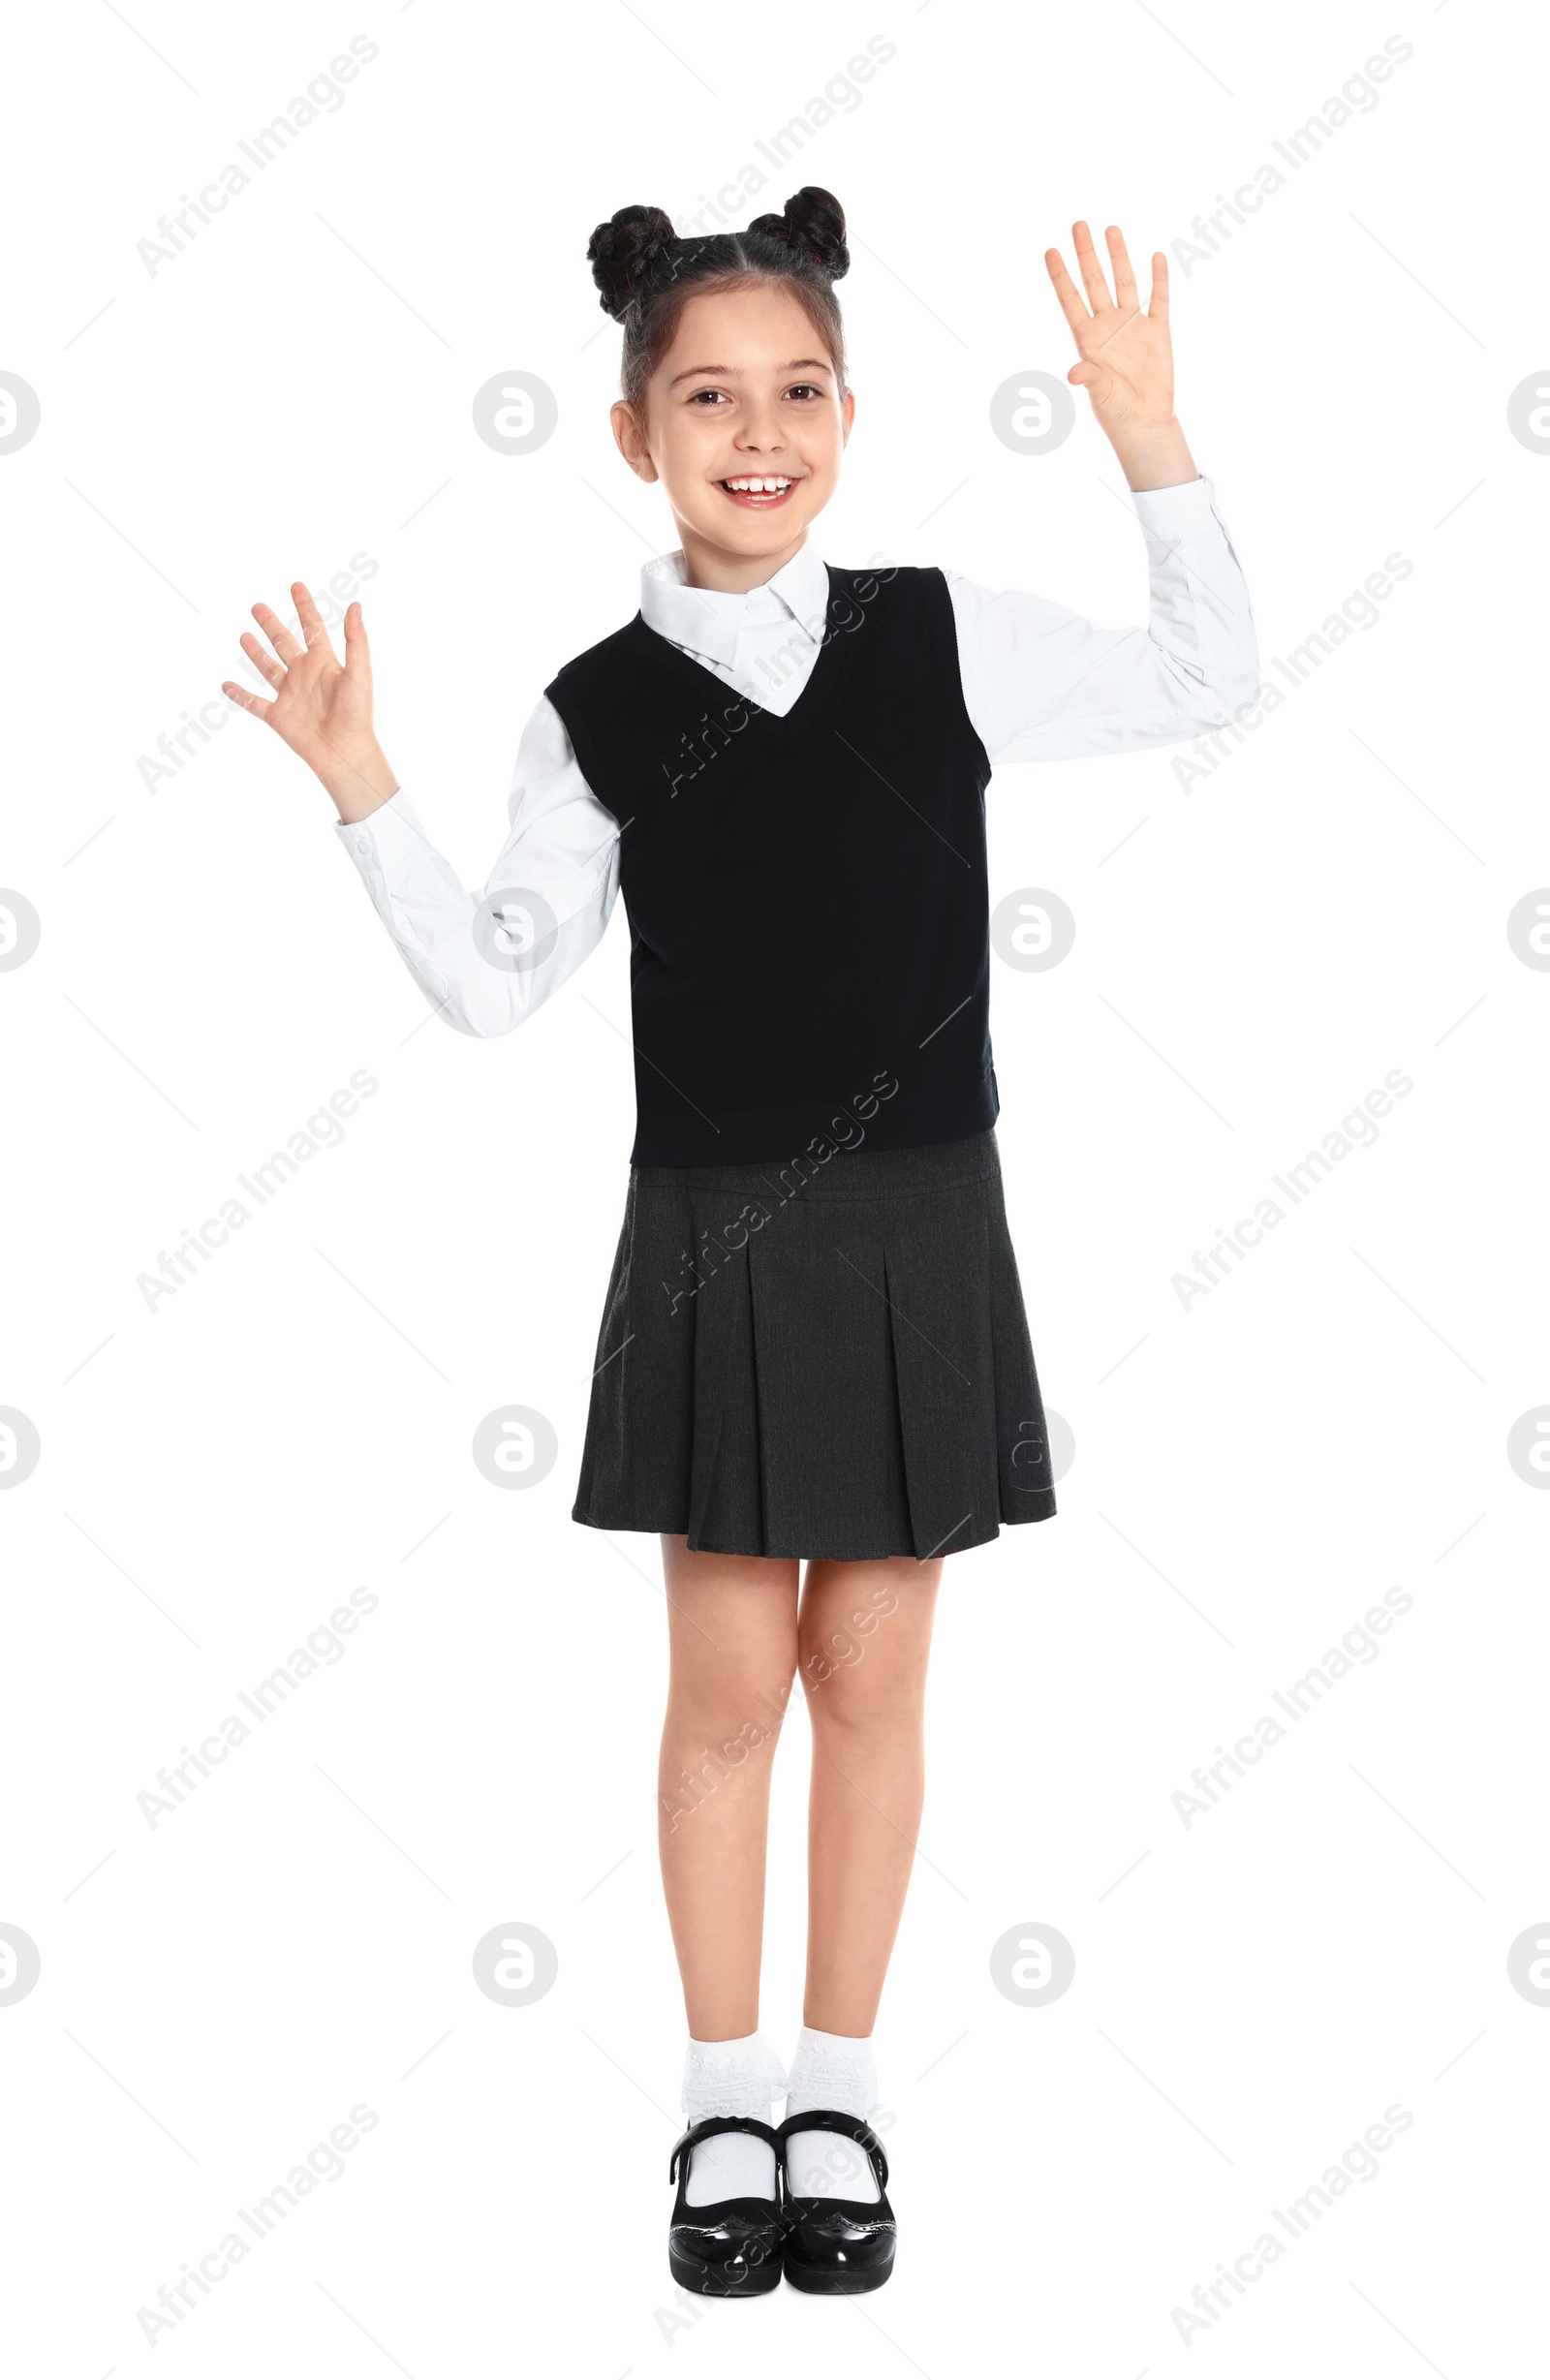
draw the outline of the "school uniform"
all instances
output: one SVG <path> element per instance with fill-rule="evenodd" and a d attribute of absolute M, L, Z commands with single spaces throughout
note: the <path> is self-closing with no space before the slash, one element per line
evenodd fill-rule
<path fill-rule="evenodd" d="M 448 1022 L 476 1035 L 508 1030 L 552 993 L 596 945 L 620 894 L 629 916 L 636 1117 L 621 1231 L 605 1295 L 574 1518 L 592 1527 L 686 1533 L 691 1549 L 852 1559 L 958 1552 L 1056 1510 L 1041 1396 L 1005 1206 L 995 1126 L 1001 1101 L 991 1049 L 985 795 L 994 762 L 1167 744 L 1224 723 L 1259 684 L 1250 602 L 1208 480 L 1134 496 L 1152 571 L 1150 630 L 1104 631 L 1034 595 L 990 592 L 942 569 L 828 566 L 809 543 L 764 585 L 738 596 L 687 587 L 681 553 L 646 565 L 636 617 L 557 671 L 525 732 L 510 804 L 511 833 L 482 894 L 470 895 L 433 849 L 402 789 L 365 821 L 337 828 L 407 963 Z M 527 935 L 492 961 L 490 919 L 518 917 Z"/>

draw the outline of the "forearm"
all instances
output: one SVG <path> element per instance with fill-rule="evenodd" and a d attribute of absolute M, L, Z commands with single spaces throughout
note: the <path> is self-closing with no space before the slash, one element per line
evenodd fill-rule
<path fill-rule="evenodd" d="M 1111 430 L 1108 434 L 1130 488 L 1139 492 L 1179 485 L 1199 476 L 1177 417 L 1171 417 L 1163 423 Z"/>

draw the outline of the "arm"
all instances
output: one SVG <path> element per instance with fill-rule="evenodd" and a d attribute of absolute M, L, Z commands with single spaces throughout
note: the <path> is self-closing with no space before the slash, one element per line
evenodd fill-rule
<path fill-rule="evenodd" d="M 1072 233 L 1085 294 L 1071 282 L 1057 249 L 1046 250 L 1045 263 L 1080 355 L 1068 380 L 1087 388 L 1096 418 L 1112 444 L 1132 494 L 1148 549 L 1152 597 L 1148 629 L 1102 630 L 1059 605 L 1015 591 L 995 595 L 950 573 L 966 703 L 991 760 L 1070 757 L 1178 741 L 1225 721 L 1259 691 L 1257 649 L 1248 593 L 1210 482 L 1199 478 L 1174 411 L 1166 257 L 1155 253 L 1150 309 L 1143 313 L 1122 235 L 1114 226 L 1106 233 L 1115 288 L 1112 299 L 1086 223 L 1076 223 Z"/>
<path fill-rule="evenodd" d="M 383 922 L 427 998 L 453 1028 L 480 1037 L 505 1033 L 529 1016 L 584 960 L 603 938 L 619 886 L 619 828 L 583 780 L 563 725 L 547 700 L 541 701 L 524 731 L 509 801 L 509 832 L 484 888 L 471 893 L 430 841 L 374 736 L 369 655 L 358 603 L 352 604 L 345 620 L 346 663 L 340 666 L 307 588 L 292 588 L 306 643 L 299 647 L 267 605 L 253 606 L 275 653 L 247 634 L 240 641 L 276 694 L 267 703 L 230 680 L 222 687 L 229 698 L 271 726 L 310 766 L 335 801 L 338 832 Z"/>

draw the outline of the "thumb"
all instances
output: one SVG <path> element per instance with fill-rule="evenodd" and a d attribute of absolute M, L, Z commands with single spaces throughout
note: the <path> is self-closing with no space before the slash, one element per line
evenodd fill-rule
<path fill-rule="evenodd" d="M 1072 386 L 1088 386 L 1100 378 L 1099 368 L 1092 361 L 1082 360 L 1070 368 L 1068 374 L 1068 381 Z"/>
<path fill-rule="evenodd" d="M 346 651 L 346 671 L 352 676 L 369 681 L 371 673 L 369 646 L 364 627 L 361 607 L 358 602 L 353 602 L 347 610 L 344 623 L 344 635 Z"/>

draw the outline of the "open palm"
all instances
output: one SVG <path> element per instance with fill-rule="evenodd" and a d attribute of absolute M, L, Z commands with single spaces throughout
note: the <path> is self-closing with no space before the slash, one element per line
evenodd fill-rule
<path fill-rule="evenodd" d="M 304 583 L 295 581 L 291 590 L 305 643 L 299 644 L 269 605 L 256 603 L 252 610 L 273 652 L 249 632 L 239 638 L 240 645 L 273 691 L 273 699 L 264 700 L 231 680 L 221 688 L 230 699 L 270 726 L 337 797 L 369 807 L 392 788 L 382 784 L 383 767 L 373 726 L 373 690 L 369 648 L 358 603 L 351 603 L 344 622 L 346 661 L 338 661 L 313 597 Z"/>
<path fill-rule="evenodd" d="M 1110 436 L 1154 428 L 1172 419 L 1174 399 L 1172 355 L 1168 323 L 1168 281 L 1166 257 L 1161 250 L 1152 257 L 1153 281 L 1149 308 L 1143 312 L 1123 237 L 1117 226 L 1108 227 L 1105 233 L 1114 284 L 1112 296 L 1086 222 L 1077 221 L 1071 228 L 1082 290 L 1074 285 L 1057 249 L 1046 250 L 1044 260 L 1065 317 L 1073 333 L 1081 360 L 1067 373 L 1070 384 L 1087 388 L 1098 422 Z"/>

